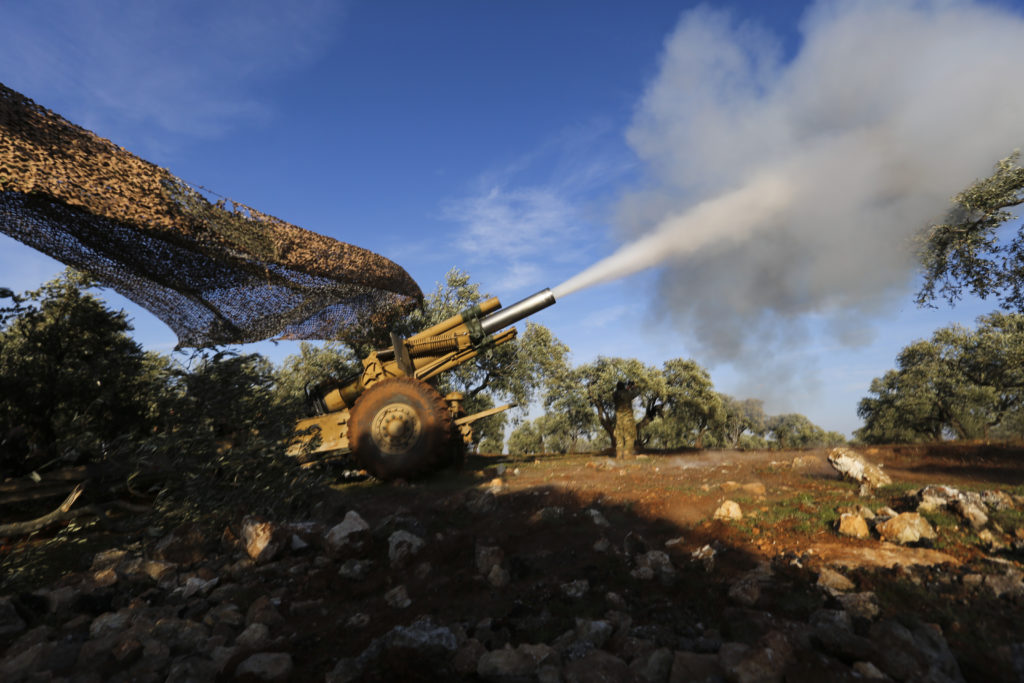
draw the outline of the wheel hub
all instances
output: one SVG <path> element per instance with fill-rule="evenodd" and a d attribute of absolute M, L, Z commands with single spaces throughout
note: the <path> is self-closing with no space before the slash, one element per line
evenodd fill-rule
<path fill-rule="evenodd" d="M 373 419 L 371 426 L 371 434 L 374 441 L 382 453 L 393 455 L 407 453 L 419 438 L 422 428 L 421 423 L 414 409 L 404 404 L 391 404 L 380 410 Z"/>

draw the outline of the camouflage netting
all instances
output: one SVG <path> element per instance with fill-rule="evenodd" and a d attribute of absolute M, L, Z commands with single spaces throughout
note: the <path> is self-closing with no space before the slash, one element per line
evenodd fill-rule
<path fill-rule="evenodd" d="M 419 287 L 403 268 L 376 253 L 317 234 L 229 200 L 212 201 L 177 177 L 47 110 L 0 83 L 0 230 L 64 263 L 93 274 L 98 280 L 154 313 L 177 334 L 180 346 L 203 346 L 257 341 L 273 336 L 292 339 L 347 339 L 381 312 L 409 308 L 423 299 Z"/>

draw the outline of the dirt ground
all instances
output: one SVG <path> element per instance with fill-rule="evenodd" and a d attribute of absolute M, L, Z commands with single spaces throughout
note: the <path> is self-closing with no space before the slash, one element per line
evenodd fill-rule
<path fill-rule="evenodd" d="M 707 641 L 756 639 L 763 619 L 806 621 L 814 611 L 836 603 L 815 584 L 822 567 L 838 568 L 862 590 L 876 593 L 883 618 L 939 625 L 967 680 L 1007 679 L 1006 651 L 1024 642 L 1020 597 L 981 591 L 965 576 L 997 574 L 1022 567 L 1023 556 L 1009 547 L 994 552 L 951 515 L 933 517 L 939 538 L 923 546 L 906 547 L 838 536 L 835 528 L 840 508 L 860 504 L 908 511 L 907 493 L 927 484 L 943 484 L 973 491 L 996 489 L 1024 496 L 1024 446 L 944 445 L 939 446 L 865 448 L 858 452 L 884 467 L 895 483 L 863 500 L 855 484 L 841 480 L 826 460 L 826 451 L 774 452 L 716 451 L 643 455 L 625 461 L 590 455 L 562 455 L 470 457 L 463 470 L 443 472 L 421 482 L 380 484 L 370 480 L 338 483 L 311 507 L 310 518 L 330 527 L 354 510 L 374 529 L 364 545 L 327 556 L 297 552 L 263 566 L 240 560 L 240 549 L 223 546 L 208 559 L 197 575 L 229 577 L 237 583 L 239 605 L 271 595 L 284 616 L 277 647 L 291 652 L 296 666 L 291 680 L 321 680 L 339 658 L 356 657 L 388 631 L 422 616 L 462 629 L 490 649 L 508 644 L 551 642 L 581 619 L 602 619 L 612 610 L 630 615 L 633 631 L 647 640 L 674 648 L 682 637 L 694 648 Z M 751 611 L 729 599 L 729 589 L 740 576 L 770 563 L 774 577 Z M 647 550 L 666 550 L 677 573 L 672 581 L 638 580 L 632 558 Z M 401 527 L 427 541 L 413 561 L 397 565 L 387 563 L 388 534 Z M 479 573 L 477 557 L 480 547 L 499 547 L 510 580 L 497 586 Z M 363 581 L 339 579 L 339 567 L 348 558 L 383 557 Z M 714 512 L 726 498 L 739 503 L 744 515 L 740 521 L 713 520 Z M 1009 542 L 1024 520 L 1020 505 L 998 518 Z M 405 671 L 394 661 L 379 680 L 429 680 L 423 672 Z M 406 608 L 388 604 L 384 594 L 403 585 L 411 602 Z M 68 575 L 84 572 L 98 546 L 89 543 Z M 115 609 L 138 597 L 118 595 L 119 583 L 110 591 L 104 608 Z M 585 596 L 568 598 L 565 585 L 586 579 Z M 135 547 L 153 547 L 151 538 L 134 540 Z M 3 551 L 20 552 L 17 543 Z"/>

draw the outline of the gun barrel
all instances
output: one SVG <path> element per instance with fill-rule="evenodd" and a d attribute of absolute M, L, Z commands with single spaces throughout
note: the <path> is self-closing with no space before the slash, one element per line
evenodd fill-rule
<path fill-rule="evenodd" d="M 557 302 L 551 289 L 547 288 L 516 303 L 488 315 L 480 320 L 484 334 L 491 334 L 515 323 Z"/>

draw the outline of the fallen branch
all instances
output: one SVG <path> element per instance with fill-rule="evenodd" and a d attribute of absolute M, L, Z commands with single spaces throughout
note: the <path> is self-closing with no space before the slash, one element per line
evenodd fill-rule
<path fill-rule="evenodd" d="M 71 508 L 84 491 L 84 482 L 77 485 L 58 508 L 51 512 L 36 519 L 20 522 L 0 525 L 0 537 L 4 536 L 21 535 L 39 530 L 53 523 L 78 516 L 78 512 L 70 513 Z"/>

